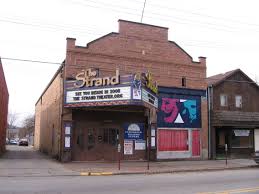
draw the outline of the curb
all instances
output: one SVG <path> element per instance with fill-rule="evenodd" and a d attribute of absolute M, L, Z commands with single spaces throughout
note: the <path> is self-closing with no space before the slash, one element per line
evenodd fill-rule
<path fill-rule="evenodd" d="M 206 172 L 217 171 L 232 170 L 249 169 L 254 168 L 258 168 L 258 165 L 250 165 L 252 166 L 236 167 L 230 167 L 216 168 L 198 169 L 177 170 L 173 170 L 155 171 L 141 171 L 123 172 L 80 172 L 80 176 L 103 176 L 120 175 L 138 175 L 142 174 L 146 175 L 161 174 L 168 174 L 179 173 L 198 172 Z"/>
<path fill-rule="evenodd" d="M 21 174 L 17 175 L 13 174 L 14 175 L 8 174 L 0 174 L 0 177 L 52 177 L 71 176 L 69 177 L 75 176 L 73 177 L 80 176 L 105 176 L 124 175 L 146 175 L 165 174 L 183 173 L 196 172 L 211 172 L 215 171 L 234 170 L 238 170 L 255 168 L 259 168 L 259 165 L 251 165 L 249 166 L 237 167 L 233 167 L 213 168 L 194 169 L 180 170 L 174 170 L 154 171 L 136 171 L 108 172 L 78 172 L 62 174 L 63 173 L 57 174 Z"/>

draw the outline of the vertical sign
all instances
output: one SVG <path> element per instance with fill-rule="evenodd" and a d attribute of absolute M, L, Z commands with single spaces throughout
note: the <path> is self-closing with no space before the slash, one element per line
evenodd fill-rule
<path fill-rule="evenodd" d="M 124 140 L 124 155 L 132 155 L 133 153 L 133 141 L 129 140 Z"/>
<path fill-rule="evenodd" d="M 70 149 L 71 147 L 71 137 L 72 123 L 70 122 L 65 122 L 64 125 L 64 131 L 65 135 L 64 140 L 64 145 L 65 149 Z"/>

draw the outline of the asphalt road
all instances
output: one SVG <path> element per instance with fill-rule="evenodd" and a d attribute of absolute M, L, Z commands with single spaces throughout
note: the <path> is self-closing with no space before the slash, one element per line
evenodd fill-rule
<path fill-rule="evenodd" d="M 8 146 L 8 151 L 0 161 L 0 170 L 2 174 L 12 175 L 12 177 L 4 176 L 0 176 L 0 194 L 14 194 L 18 193 L 27 194 L 83 194 L 87 193 L 94 194 L 104 193 L 111 194 L 126 194 L 130 193 L 165 194 L 169 193 L 174 194 L 197 193 L 201 194 L 224 193 L 259 193 L 259 168 L 253 168 L 244 170 L 230 170 L 210 172 L 201 172 L 170 174 L 146 175 L 96 176 L 60 176 L 59 172 L 63 172 L 66 170 L 58 163 L 49 159 L 45 156 L 34 151 L 32 147 Z M 47 172 L 57 173 L 49 177 Z M 20 175 L 31 175 L 29 176 L 17 176 Z"/>
<path fill-rule="evenodd" d="M 250 169 L 246 170 L 219 171 L 213 172 L 186 173 L 172 174 L 146 175 L 132 175 L 110 176 L 67 176 L 45 177 L 0 177 L 0 194 L 14 194 L 18 193 L 31 194 L 31 193 L 38 194 L 79 194 L 87 193 L 96 194 L 102 193 L 113 194 L 143 193 L 152 194 L 156 194 L 161 193 L 165 194 L 170 193 L 178 194 L 193 193 L 223 193 L 259 193 L 259 169 Z"/>
<path fill-rule="evenodd" d="M 42 154 L 40 154 L 34 150 L 32 146 L 25 146 L 11 145 L 7 145 L 6 147 L 7 151 L 3 156 L 1 159 L 39 159 L 48 158 Z"/>

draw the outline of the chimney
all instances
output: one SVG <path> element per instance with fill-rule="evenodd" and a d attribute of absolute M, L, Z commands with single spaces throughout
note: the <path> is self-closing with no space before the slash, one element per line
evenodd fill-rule
<path fill-rule="evenodd" d="M 67 42 L 67 50 L 70 49 L 76 48 L 75 47 L 75 43 L 76 39 L 74 38 L 68 38 L 70 37 L 66 38 Z"/>
<path fill-rule="evenodd" d="M 199 63 L 204 66 L 206 66 L 206 57 L 204 57 L 200 56 L 199 59 Z"/>

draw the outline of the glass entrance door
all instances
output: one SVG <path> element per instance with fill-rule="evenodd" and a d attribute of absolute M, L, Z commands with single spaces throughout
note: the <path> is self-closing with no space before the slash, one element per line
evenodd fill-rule
<path fill-rule="evenodd" d="M 117 158 L 117 147 L 119 139 L 119 130 L 118 128 L 106 127 L 103 128 L 93 127 L 86 128 L 82 126 L 78 125 L 78 128 L 75 130 L 73 140 L 74 138 L 73 150 L 72 154 L 73 160 L 80 161 L 109 160 L 116 160 Z"/>
<path fill-rule="evenodd" d="M 119 130 L 115 128 L 99 128 L 98 131 L 98 135 L 97 139 L 98 139 L 96 152 L 97 152 L 101 154 L 101 159 L 106 160 L 116 160 L 117 156 L 117 147 L 119 140 Z"/>

